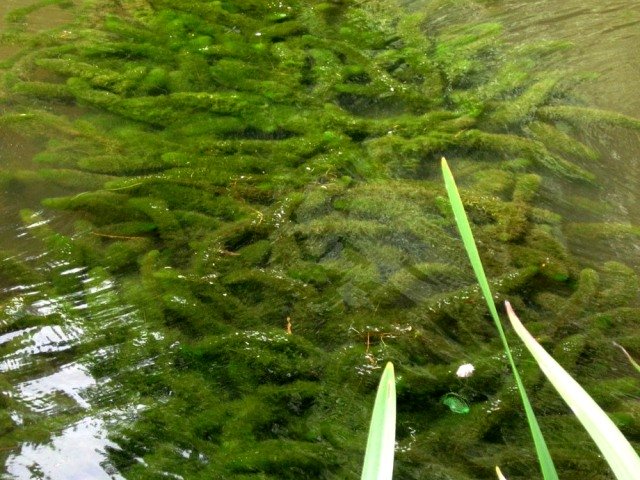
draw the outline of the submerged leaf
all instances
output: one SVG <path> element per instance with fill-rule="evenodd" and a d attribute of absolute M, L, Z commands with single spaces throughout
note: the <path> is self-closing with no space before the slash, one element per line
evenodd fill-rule
<path fill-rule="evenodd" d="M 469 413 L 470 409 L 468 402 L 461 396 L 457 394 L 453 393 L 448 393 L 442 397 L 441 402 L 448 407 L 454 413 L 461 414 L 465 414 Z"/>

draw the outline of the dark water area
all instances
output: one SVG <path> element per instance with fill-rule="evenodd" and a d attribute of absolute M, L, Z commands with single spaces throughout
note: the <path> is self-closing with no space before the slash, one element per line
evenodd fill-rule
<path fill-rule="evenodd" d="M 0 5 L 0 353 L 0 455 L 2 479 L 359 479 L 375 388 L 385 362 L 393 361 L 397 371 L 398 419 L 395 479 L 490 479 L 497 464 L 510 480 L 539 478 L 537 462 L 513 379 L 454 226 L 439 172 L 439 159 L 446 155 L 459 183 L 498 306 L 508 298 L 537 339 L 595 398 L 636 448 L 640 445 L 640 379 L 615 342 L 640 359 L 640 208 L 637 201 L 640 142 L 639 68 L 640 12 L 637 2 L 401 1 L 362 2 L 103 0 L 45 1 L 9 0 Z M 517 361 L 562 479 L 613 479 L 594 446 L 520 344 L 510 336 Z M 463 415 L 446 407 L 442 398 L 462 398 L 471 408 Z M 471 378 L 457 378 L 456 369 L 467 362 L 476 366 Z"/>

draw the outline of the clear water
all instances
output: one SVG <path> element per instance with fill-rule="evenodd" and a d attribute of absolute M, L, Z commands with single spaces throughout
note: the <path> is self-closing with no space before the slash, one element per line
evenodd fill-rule
<path fill-rule="evenodd" d="M 120 278 L 78 264 L 55 249 L 42 250 L 43 227 L 66 233 L 73 231 L 73 216 L 42 209 L 40 199 L 64 194 L 60 187 L 40 182 L 37 189 L 5 189 L 0 206 L 0 248 L 14 251 L 17 258 L 41 274 L 16 284 L 1 279 L 0 367 L 3 377 L 2 390 L 17 406 L 7 411 L 15 428 L 4 446 L 4 479 L 46 478 L 51 480 L 124 478 L 115 466 L 113 453 L 124 447 L 113 439 L 113 432 L 135 422 L 149 407 L 147 397 L 135 390 L 136 374 L 160 375 L 172 360 L 168 356 L 177 343 L 172 340 L 173 331 L 157 331 L 138 308 L 116 299 Z M 640 42 L 640 4 L 632 0 L 605 3 L 595 1 L 531 2 L 503 0 L 460 11 L 472 21 L 482 17 L 504 24 L 506 41 L 514 45 L 538 39 L 571 41 L 576 47 L 556 53 L 539 67 L 597 73 L 598 77 L 577 87 L 587 104 L 640 118 L 640 58 L 636 49 Z M 640 204 L 637 199 L 640 184 L 640 134 L 617 128 L 596 128 L 583 132 L 585 141 L 607 152 L 592 168 L 601 187 L 596 193 L 581 186 L 565 186 L 554 204 L 567 223 L 608 221 L 640 225 Z M 398 336 L 409 335 L 413 326 L 400 320 L 381 332 L 375 318 L 370 324 L 344 326 L 353 344 L 344 348 L 367 348 L 355 375 L 371 379 L 388 352 L 381 348 Z M 640 242 L 586 242 L 567 233 L 566 242 L 585 266 L 612 259 L 625 262 L 640 273 Z M 37 169 L 29 160 L 45 146 L 0 132 L 0 163 L 4 169 Z M 71 11 L 51 5 L 26 17 L 29 31 L 61 26 L 71 20 Z M 414 434 L 422 426 L 407 419 L 398 449 L 414 461 L 429 464 L 429 458 L 413 460 L 425 446 Z M 284 342 L 288 322 L 295 333 L 299 319 L 293 314 L 281 323 L 282 338 L 252 331 L 246 323 L 236 335 L 244 335 L 245 344 Z M 404 292 L 410 301 L 418 303 L 440 291 L 472 283 L 438 278 L 437 282 Z M 353 310 L 371 304 L 372 293 L 361 290 L 356 282 L 342 288 L 343 303 Z M 176 442 L 174 452 L 197 465 L 205 456 Z M 0 15 L 33 2 L 8 0 L 0 4 Z M 632 383 L 622 390 L 630 410 L 639 399 Z M 167 467 L 167 471 L 155 471 L 159 478 L 192 478 Z M 26 222 L 20 219 L 19 210 L 28 208 L 43 216 Z M 485 406 L 492 411 L 500 411 L 501 398 L 487 396 Z M 179 290 L 173 294 L 174 305 L 188 304 L 193 300 Z M 17 46 L 0 46 L 0 60 L 17 53 Z M 359 259 L 352 259 L 354 276 L 370 267 Z M 380 259 L 390 270 L 402 268 L 400 259 Z M 575 208 L 576 201 L 590 200 L 595 209 Z M 406 2 L 409 10 L 419 9 L 430 2 Z M 167 278 L 180 278 L 178 274 L 167 267 Z M 70 188 L 67 193 L 82 195 L 82 189 Z M 160 397 L 169 404 L 173 392 Z M 134 458 L 142 468 L 146 465 L 143 458 Z M 627 368 L 621 356 L 617 368 Z M 121 375 L 113 375 L 115 361 Z M 450 18 L 435 19 L 446 25 Z M 455 260 L 464 261 L 459 251 Z M 496 356 L 486 362 L 500 362 Z M 367 251 L 365 241 L 359 251 Z M 510 459 L 516 463 L 518 451 Z"/>

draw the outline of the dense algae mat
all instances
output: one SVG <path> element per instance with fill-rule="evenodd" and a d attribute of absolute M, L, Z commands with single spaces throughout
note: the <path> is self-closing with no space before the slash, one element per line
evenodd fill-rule
<path fill-rule="evenodd" d="M 630 368 L 622 368 L 614 340 L 639 357 L 637 278 L 633 270 L 615 261 L 584 269 L 565 249 L 561 217 L 549 208 L 549 193 L 573 182 L 597 189 L 589 167 L 600 155 L 573 135 L 584 124 L 601 122 L 639 129 L 639 120 L 580 107 L 571 98 L 570 85 L 559 72 L 531 73 L 536 60 L 563 44 L 530 45 L 508 53 L 500 44 L 498 24 L 458 24 L 455 19 L 479 8 L 459 2 L 429 2 L 421 12 L 409 14 L 391 1 L 354 2 L 172 1 L 87 1 L 78 23 L 47 34 L 27 35 L 16 25 L 3 41 L 30 42 L 27 50 L 4 64 L 2 134 L 33 138 L 43 146 L 30 169 L 2 171 L 0 181 L 7 196 L 53 184 L 73 194 L 42 200 L 49 213 L 22 212 L 24 224 L 60 261 L 23 262 L 5 251 L 0 274 L 4 285 L 26 278 L 49 286 L 52 295 L 80 295 L 92 317 L 92 343 L 66 354 L 86 357 L 96 378 L 109 378 L 120 393 L 96 398 L 97 409 L 129 403 L 143 405 L 133 422 L 113 428 L 110 461 L 125 478 L 234 478 L 243 479 L 358 478 L 375 384 L 384 361 L 393 360 L 398 371 L 399 417 L 397 478 L 494 478 L 493 465 L 500 464 L 512 479 L 531 478 L 537 465 L 513 384 L 454 227 L 438 173 L 438 159 L 445 154 L 455 169 L 497 300 L 508 297 L 536 336 L 613 416 L 631 442 L 640 442 L 639 382 Z M 610 478 L 577 424 L 525 355 L 519 363 L 563 478 Z M 41 320 L 17 308 L 15 295 L 4 299 L 3 334 Z M 11 438 L 41 439 L 35 426 L 16 427 L 7 412 L 20 406 L 4 396 L 3 431 Z M 439 400 L 449 391 L 465 397 L 472 406 L 468 416 L 454 415 Z M 100 324 L 100 311 L 120 309 L 137 319 Z M 478 373 L 464 382 L 454 378 L 458 364 L 473 362 Z M 62 220 L 59 232 L 42 218 L 55 210 Z M 92 347 L 110 351 L 91 361 Z M 86 273 L 79 277 L 64 275 L 76 267 Z M 58 313 L 62 327 L 69 317 Z"/>

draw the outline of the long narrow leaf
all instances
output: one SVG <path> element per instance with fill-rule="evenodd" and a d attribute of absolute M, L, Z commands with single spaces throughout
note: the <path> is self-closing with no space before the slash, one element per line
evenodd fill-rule
<path fill-rule="evenodd" d="M 617 343 L 613 341 L 613 345 L 618 347 L 623 353 L 634 368 L 639 372 L 640 372 L 640 364 L 637 363 L 626 350 L 626 349 Z"/>
<path fill-rule="evenodd" d="M 500 322 L 490 289 L 475 242 L 456 184 L 445 158 L 443 157 L 441 163 L 445 186 L 452 208 L 458 229 L 475 274 L 499 333 L 506 354 L 512 369 L 515 381 L 521 397 L 541 468 L 542 473 L 545 480 L 558 480 L 558 476 L 550 454 L 520 377 L 514 362 L 504 331 Z"/>
<path fill-rule="evenodd" d="M 526 329 L 515 314 L 509 302 L 505 302 L 508 316 L 515 331 L 537 362 L 540 368 L 562 397 L 591 436 L 602 453 L 618 480 L 637 480 L 640 476 L 640 459 L 630 444 L 606 414 L 587 393 L 543 348 Z"/>
<path fill-rule="evenodd" d="M 364 463 L 361 480 L 392 480 L 395 444 L 396 403 L 395 378 L 393 365 L 390 361 L 386 366 L 381 378 L 378 388 L 371 420 Z"/>
<path fill-rule="evenodd" d="M 497 465 L 496 468 L 496 473 L 499 480 L 507 480 L 502 473 L 499 467 Z"/>

